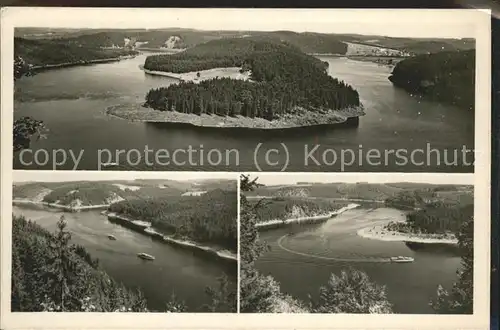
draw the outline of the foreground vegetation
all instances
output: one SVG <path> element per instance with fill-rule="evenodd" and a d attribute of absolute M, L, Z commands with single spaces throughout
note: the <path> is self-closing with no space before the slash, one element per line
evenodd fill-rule
<path fill-rule="evenodd" d="M 129 290 L 109 277 L 100 267 L 97 260 L 92 259 L 84 247 L 70 244 L 71 235 L 66 231 L 66 224 L 63 217 L 58 224 L 58 231 L 53 234 L 23 217 L 14 217 L 12 229 L 12 283 L 11 306 L 13 311 L 96 311 L 107 312 L 122 311 L 141 312 L 146 311 L 146 302 L 141 292 Z"/>
<path fill-rule="evenodd" d="M 200 196 L 176 197 L 136 198 L 112 204 L 109 208 L 110 211 L 144 221 L 150 222 L 154 228 L 172 233 L 176 236 L 202 242 L 213 243 L 235 251 L 237 250 L 237 216 L 236 191 L 226 191 L 217 189 Z"/>
<path fill-rule="evenodd" d="M 411 58 L 406 59 L 396 64 L 391 76 L 389 78 L 394 85 L 404 89 L 409 93 L 423 96 L 429 99 L 448 103 L 472 110 L 474 109 L 475 95 L 475 50 L 467 50 L 465 51 L 459 51 L 443 52 L 421 55 Z"/>
<path fill-rule="evenodd" d="M 242 71 L 251 71 L 251 81 L 223 78 L 208 80 L 197 83 L 192 82 L 176 84 L 163 88 L 150 90 L 146 96 L 145 105 L 157 110 L 201 114 L 214 114 L 224 116 L 233 116 L 258 117 L 272 120 L 287 113 L 293 113 L 298 107 L 312 111 L 345 109 L 360 106 L 358 93 L 350 86 L 329 76 L 326 71 L 327 63 L 305 54 L 296 48 L 284 43 L 271 43 L 244 38 L 238 39 L 215 40 L 175 55 L 159 55 L 147 57 L 144 67 L 149 70 L 175 72 L 185 72 L 209 69 L 219 67 L 242 67 Z"/>

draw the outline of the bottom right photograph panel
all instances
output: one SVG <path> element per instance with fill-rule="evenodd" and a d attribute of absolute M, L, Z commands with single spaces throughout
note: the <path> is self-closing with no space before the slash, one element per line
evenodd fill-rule
<path fill-rule="evenodd" d="M 240 313 L 326 313 L 473 314 L 474 232 L 474 196 L 473 175 L 386 175 L 362 174 L 356 175 L 301 173 L 248 173 L 240 176 Z"/>

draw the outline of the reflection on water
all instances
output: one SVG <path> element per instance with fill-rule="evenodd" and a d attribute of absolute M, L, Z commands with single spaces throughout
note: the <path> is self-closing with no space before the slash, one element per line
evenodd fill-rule
<path fill-rule="evenodd" d="M 331 273 L 339 274 L 341 270 L 351 267 L 365 271 L 374 282 L 386 286 L 389 300 L 394 304 L 393 309 L 396 313 L 433 313 L 432 309 L 428 306 L 428 302 L 435 297 L 437 285 L 441 284 L 446 288 L 450 288 L 456 279 L 456 271 L 460 265 L 460 258 L 448 248 L 448 250 L 439 246 L 420 248 L 410 247 L 404 242 L 389 242 L 363 238 L 356 234 L 359 229 L 400 219 L 405 216 L 398 210 L 386 208 L 364 209 L 350 210 L 322 224 L 296 226 L 291 232 L 289 227 L 260 233 L 261 238 L 271 247 L 257 262 L 257 267 L 261 272 L 272 275 L 281 285 L 282 291 L 302 300 L 307 300 L 309 295 L 317 297 L 319 287 L 326 284 Z M 387 258 L 400 255 L 412 257 L 416 260 L 412 263 L 390 263 Z"/>
<path fill-rule="evenodd" d="M 165 304 L 174 292 L 177 297 L 185 301 L 190 311 L 199 311 L 202 305 L 209 302 L 205 290 L 206 286 L 218 287 L 217 278 L 226 273 L 236 283 L 236 269 L 234 265 L 228 266 L 200 258 L 185 250 L 176 249 L 166 244 L 155 241 L 146 236 L 110 222 L 97 211 L 87 211 L 78 213 L 64 213 L 68 225 L 68 229 L 72 235 L 72 242 L 83 245 L 94 258 L 98 258 L 100 266 L 113 278 L 131 288 L 140 288 L 144 293 L 150 309 L 161 311 L 165 310 Z M 63 213 L 53 209 L 22 208 L 13 206 L 13 214 L 22 215 L 52 232 L 56 232 L 56 224 L 59 218 Z M 144 261 L 136 256 L 141 252 L 152 254 L 156 259 L 152 262 Z M 109 233 L 118 239 L 114 241 L 108 238 Z"/>

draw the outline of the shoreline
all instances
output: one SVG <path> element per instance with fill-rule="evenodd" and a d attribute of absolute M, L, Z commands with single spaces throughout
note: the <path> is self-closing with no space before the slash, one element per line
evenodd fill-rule
<path fill-rule="evenodd" d="M 339 215 L 349 210 L 356 208 L 360 206 L 359 204 L 351 203 L 351 204 L 331 212 L 326 213 L 313 216 L 295 218 L 280 220 L 282 219 L 274 219 L 263 222 L 257 223 L 256 222 L 255 227 L 259 230 L 266 230 L 284 226 L 295 223 L 314 223 L 318 222 L 325 221 L 331 218 Z"/>
<path fill-rule="evenodd" d="M 166 77 L 180 81 L 185 82 L 189 82 L 198 83 L 207 80 L 213 79 L 217 77 L 221 77 L 242 80 L 250 80 L 250 74 L 248 71 L 244 73 L 240 73 L 241 67 L 230 67 L 214 68 L 205 70 L 193 71 L 182 73 L 176 73 L 164 71 L 159 71 L 146 69 L 142 63 L 139 68 L 147 74 Z M 198 72 L 201 76 L 197 77 Z"/>
<path fill-rule="evenodd" d="M 51 208 L 61 209 L 68 212 L 78 212 L 87 210 L 104 209 L 108 208 L 111 205 L 107 204 L 92 205 L 78 206 L 73 206 L 55 203 L 52 203 L 40 201 L 35 201 L 27 199 L 13 199 L 12 202 L 13 205 L 32 205 L 45 206 Z"/>
<path fill-rule="evenodd" d="M 127 59 L 131 59 L 136 57 L 138 55 L 123 55 L 125 56 L 121 56 L 112 58 L 99 59 L 86 61 L 70 62 L 63 63 L 57 64 L 52 64 L 36 66 L 33 66 L 32 69 L 36 71 L 42 71 L 61 68 L 65 68 L 68 67 L 89 65 L 103 63 L 115 62 Z"/>
<path fill-rule="evenodd" d="M 241 116 L 234 117 L 203 114 L 202 115 L 188 114 L 172 111 L 161 111 L 144 107 L 138 104 L 121 104 L 109 106 L 105 108 L 105 113 L 116 118 L 133 121 L 152 123 L 179 124 L 197 127 L 214 128 L 236 128 L 270 130 L 278 130 L 294 128 L 302 128 L 326 125 L 356 127 L 359 125 L 359 117 L 365 115 L 363 106 L 356 107 L 343 110 L 332 110 L 319 113 L 305 110 L 293 115 L 289 114 L 275 120 L 271 121 L 261 118 L 252 118 Z"/>
<path fill-rule="evenodd" d="M 373 226 L 363 228 L 357 231 L 357 235 L 364 238 L 383 241 L 392 242 L 406 242 L 428 244 L 443 244 L 454 245 L 458 244 L 458 240 L 455 238 L 440 238 L 435 234 L 408 234 L 394 231 L 390 231 L 384 228 L 386 224 L 380 225 L 381 224 Z"/>
<path fill-rule="evenodd" d="M 135 220 L 119 214 L 105 210 L 101 214 L 107 217 L 109 221 L 114 221 L 128 228 L 144 234 L 153 238 L 153 239 L 157 239 L 167 244 L 205 254 L 215 259 L 233 263 L 238 261 L 237 255 L 230 251 L 221 249 L 220 250 L 192 241 L 177 239 L 161 233 L 152 228 L 150 223 L 139 220 Z"/>

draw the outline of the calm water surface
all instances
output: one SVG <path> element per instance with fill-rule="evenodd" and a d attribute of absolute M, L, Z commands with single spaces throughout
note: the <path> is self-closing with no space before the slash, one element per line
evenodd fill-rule
<path fill-rule="evenodd" d="M 77 213 L 64 213 L 50 209 L 28 208 L 13 206 L 13 214 L 22 215 L 52 232 L 56 232 L 56 224 L 63 213 L 68 223 L 68 228 L 72 235 L 72 242 L 83 245 L 94 258 L 98 258 L 100 265 L 111 277 L 131 288 L 141 288 L 148 302 L 148 307 L 153 310 L 164 311 L 166 303 L 173 293 L 180 299 L 185 301 L 190 311 L 199 311 L 203 304 L 210 303 L 204 289 L 208 286 L 218 287 L 218 278 L 225 273 L 236 283 L 236 270 L 202 258 L 191 253 L 153 240 L 146 236 L 110 222 L 97 211 L 88 211 Z M 152 255 L 156 258 L 153 262 L 142 260 L 136 256 L 141 251 Z M 118 240 L 114 241 L 108 239 L 107 234 L 113 234 Z"/>
<path fill-rule="evenodd" d="M 296 129 L 274 132 L 211 129 L 131 122 L 106 115 L 105 108 L 111 105 L 132 102 L 143 101 L 148 90 L 175 83 L 173 79 L 147 75 L 138 68 L 148 54 L 142 54 L 135 58 L 117 62 L 52 70 L 16 82 L 14 117 L 31 116 L 43 120 L 50 130 L 48 139 L 34 142 L 31 148 L 52 151 L 58 149 L 73 150 L 75 154 L 85 150 L 77 169 L 97 169 L 98 149 L 110 149 L 115 156 L 117 150 L 137 149 L 143 152 L 146 146 L 152 150 L 166 149 L 171 153 L 179 148 L 184 150 L 190 147 L 205 150 L 205 156 L 197 157 L 191 162 L 185 157 L 179 160 L 188 162 L 182 166 L 170 165 L 164 166 L 147 164 L 144 159 L 134 166 L 126 165 L 126 157 L 122 155 L 112 159 L 121 165 L 116 169 L 167 170 L 256 170 L 253 153 L 259 142 L 264 144 L 257 158 L 263 170 L 277 170 L 282 168 L 286 159 L 285 152 L 280 149 L 280 154 L 271 160 L 279 163 L 274 166 L 263 166 L 264 152 L 271 148 L 282 148 L 279 143 L 284 143 L 289 151 L 288 171 L 337 171 L 341 169 L 339 161 L 332 165 L 325 164 L 320 158 L 327 148 L 335 150 L 339 156 L 343 149 L 363 150 L 361 160 L 345 167 L 345 171 L 425 171 L 472 172 L 473 168 L 469 166 L 443 166 L 443 159 L 439 167 L 433 159 L 431 166 L 397 166 L 395 155 L 389 155 L 388 166 L 367 163 L 365 155 L 368 149 L 378 149 L 383 155 L 385 150 L 404 150 L 426 149 L 428 144 L 435 149 L 450 150 L 449 161 L 453 161 L 452 149 L 461 149 L 464 144 L 471 150 L 474 144 L 474 117 L 469 111 L 413 98 L 405 92 L 392 86 L 388 78 L 392 69 L 375 63 L 355 61 L 343 58 L 325 57 L 320 58 L 329 62 L 329 74 L 345 81 L 357 89 L 366 110 L 366 116 L 362 117 L 358 128 L 341 128 L 335 127 L 307 129 Z M 316 154 L 321 165 L 309 161 L 309 166 L 305 166 L 306 147 L 310 150 L 317 144 L 321 145 Z M 209 164 L 206 155 L 211 149 L 218 149 L 223 156 L 222 162 Z M 51 161 L 44 166 L 23 165 L 16 156 L 14 162 L 15 168 L 34 168 L 53 169 Z M 237 158 L 232 154 L 226 167 L 225 152 L 236 148 L 240 152 Z M 67 161 L 60 169 L 74 169 L 74 162 Z M 131 154 L 131 162 L 137 161 L 137 154 Z M 457 159 L 463 159 L 460 151 Z"/>
<path fill-rule="evenodd" d="M 269 246 L 270 250 L 257 261 L 256 266 L 263 274 L 270 274 L 280 283 L 282 291 L 306 302 L 309 294 L 314 300 L 318 295 L 319 287 L 326 284 L 331 273 L 340 274 L 341 270 L 352 267 L 366 272 L 372 281 L 385 286 L 395 313 L 433 313 L 432 309 L 427 305 L 430 299 L 435 297 L 437 286 L 440 284 L 449 289 L 456 280 L 456 272 L 460 265 L 460 258 L 449 251 L 412 250 L 404 242 L 388 242 L 363 238 L 357 235 L 357 230 L 379 223 L 383 223 L 403 217 L 402 211 L 387 208 L 357 209 L 348 211 L 325 223 L 313 225 L 293 226 L 287 228 L 263 232 L 259 235 Z M 412 263 L 391 263 L 386 261 L 389 256 L 412 256 L 416 260 Z"/>

